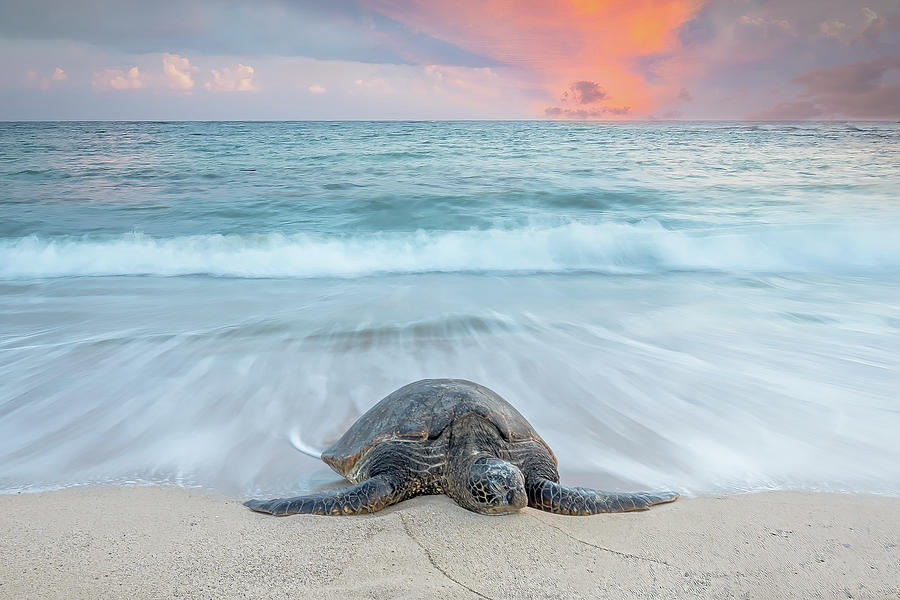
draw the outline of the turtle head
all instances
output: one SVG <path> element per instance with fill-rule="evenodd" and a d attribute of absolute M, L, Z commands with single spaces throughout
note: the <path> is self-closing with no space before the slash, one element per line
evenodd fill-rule
<path fill-rule="evenodd" d="M 466 507 L 478 512 L 489 514 L 507 514 L 527 506 L 527 499 L 524 476 L 519 468 L 505 461 L 491 457 L 483 457 L 474 462 L 468 472 L 468 477 L 466 489 L 471 505 Z"/>

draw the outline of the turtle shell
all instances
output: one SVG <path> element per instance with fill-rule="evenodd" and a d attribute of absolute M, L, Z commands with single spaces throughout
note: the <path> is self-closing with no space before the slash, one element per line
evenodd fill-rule
<path fill-rule="evenodd" d="M 427 379 L 411 383 L 388 395 L 365 413 L 331 446 L 322 453 L 322 460 L 343 476 L 347 477 L 361 458 L 382 441 L 393 439 L 424 441 L 437 438 L 456 418 L 468 413 L 477 413 L 494 424 L 507 442 L 534 440 L 545 446 L 553 457 L 552 451 L 523 416 L 501 396 L 486 387 L 462 379 Z"/>

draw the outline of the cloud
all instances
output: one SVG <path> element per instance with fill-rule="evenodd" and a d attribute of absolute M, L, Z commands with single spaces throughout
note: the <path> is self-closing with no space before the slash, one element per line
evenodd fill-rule
<path fill-rule="evenodd" d="M 847 31 L 847 24 L 843 22 L 834 20 L 836 21 L 824 21 L 820 24 L 819 28 L 822 34 L 840 41 L 844 41 L 845 35 Z"/>
<path fill-rule="evenodd" d="M 41 75 L 33 69 L 27 70 L 25 74 L 25 81 L 28 86 L 37 88 L 41 90 L 48 90 L 56 82 L 62 82 L 69 78 L 62 68 L 56 67 L 53 72 L 48 75 Z"/>
<path fill-rule="evenodd" d="M 771 30 L 779 30 L 783 33 L 790 35 L 797 35 L 791 20 L 780 18 L 767 18 L 757 15 L 743 15 L 738 19 L 738 23 L 754 27 L 761 28 L 767 38 Z"/>
<path fill-rule="evenodd" d="M 437 38 L 497 62 L 494 71 L 523 90 L 539 90 L 544 99 L 533 102 L 533 109 L 546 115 L 547 101 L 559 97 L 559 89 L 567 92 L 567 104 L 580 106 L 579 97 L 590 105 L 614 96 L 619 108 L 629 107 L 629 113 L 645 114 L 673 95 L 683 86 L 677 66 L 666 65 L 655 73 L 651 85 L 649 69 L 639 69 L 642 60 L 655 65 L 679 50 L 678 28 L 692 17 L 699 4 L 698 0 L 632 0 L 628 2 L 598 1 L 573 1 L 535 2 L 531 0 L 460 0 L 456 2 L 431 2 L 424 0 L 358 0 L 366 6 Z M 603 90 L 590 87 L 597 80 L 603 81 Z M 583 88 L 571 89 L 572 82 L 582 82 Z M 571 113 L 580 114 L 575 107 Z"/>
<path fill-rule="evenodd" d="M 194 81 L 190 73 L 198 69 L 191 65 L 189 59 L 176 54 L 164 53 L 162 57 L 163 69 L 164 76 L 170 89 L 187 92 L 190 92 L 194 87 Z"/>
<path fill-rule="evenodd" d="M 492 61 L 361 6 L 357 0 L 292 0 L 257 0 L 253 2 L 210 0 L 153 0 L 28 0 L 20 2 L 0 2 L 0 37 L 21 40 L 68 40 L 90 45 L 107 52 L 112 51 L 129 55 L 158 53 L 172 50 L 197 56 L 231 55 L 244 58 L 264 56 L 301 56 L 330 60 L 343 60 L 387 64 L 412 64 L 410 57 L 459 66 L 490 66 Z"/>
<path fill-rule="evenodd" d="M 323 94 L 327 92 L 326 88 L 320 85 L 316 84 L 309 86 L 308 91 L 313 94 Z"/>
<path fill-rule="evenodd" d="M 102 71 L 93 73 L 92 85 L 95 90 L 121 90 L 140 89 L 145 87 L 145 81 L 137 66 L 134 66 L 126 71 L 115 69 L 106 69 Z"/>
<path fill-rule="evenodd" d="M 562 98 L 563 102 L 571 101 L 577 104 L 589 104 L 601 101 L 608 96 L 598 83 L 589 81 L 576 81 L 571 83 L 567 91 L 563 91 Z"/>
<path fill-rule="evenodd" d="M 46 77 L 42 77 L 35 71 L 30 69 L 25 72 L 25 83 L 29 86 L 38 88 L 42 90 L 48 89 L 50 80 Z"/>
<path fill-rule="evenodd" d="M 359 88 L 374 90 L 378 90 L 384 92 L 393 92 L 393 89 L 385 79 L 381 77 L 376 77 L 368 80 L 360 79 L 355 79 L 354 84 Z"/>
<path fill-rule="evenodd" d="M 871 45 L 880 45 L 886 43 L 896 49 L 900 48 L 897 37 L 890 38 L 891 33 L 900 31 L 900 11 L 884 16 L 880 16 L 870 8 L 866 7 L 863 11 L 865 21 L 865 25 L 862 31 L 853 41 L 855 42 L 864 41 Z"/>
<path fill-rule="evenodd" d="M 900 31 L 900 12 L 884 15 L 880 15 L 870 7 L 866 6 L 860 10 L 846 14 L 845 20 L 824 20 L 819 25 L 819 32 L 846 45 L 862 43 L 872 46 L 876 46 L 885 44 L 898 47 L 898 39 L 889 39 L 892 32 Z"/>
<path fill-rule="evenodd" d="M 863 7 L 862 11 L 865 21 L 867 27 L 871 25 L 871 24 L 879 19 L 878 14 L 869 7 Z"/>
<path fill-rule="evenodd" d="M 544 116 L 555 118 L 584 119 L 592 119 L 630 116 L 632 110 L 630 106 L 619 106 L 597 105 L 611 99 L 598 82 L 582 80 L 572 82 L 561 95 L 560 100 L 564 106 L 552 106 L 544 109 Z"/>
<path fill-rule="evenodd" d="M 814 97 L 798 97 L 805 85 L 790 82 L 795 78 L 822 68 L 867 61 L 888 55 L 900 55 L 900 38 L 890 27 L 890 20 L 883 16 L 898 12 L 896 0 L 868 0 L 859 3 L 842 0 L 786 0 L 779 2 L 756 0 L 707 0 L 696 14 L 679 29 L 680 48 L 670 60 L 681 64 L 681 85 L 689 89 L 694 99 L 689 106 L 677 104 L 677 90 L 668 101 L 686 113 L 686 118 L 731 119 L 773 110 L 776 105 L 781 105 L 781 112 L 801 110 L 804 105 L 793 106 L 798 102 L 812 102 Z M 825 112 L 820 115 L 809 114 L 810 118 L 840 118 L 836 113 L 831 117 L 823 103 L 814 105 Z"/>
<path fill-rule="evenodd" d="M 800 119 L 820 116 L 854 118 L 892 119 L 900 118 L 900 84 L 885 81 L 887 72 L 900 71 L 900 57 L 883 57 L 878 59 L 817 69 L 794 78 L 793 82 L 804 87 L 802 101 L 782 103 L 768 110 L 753 114 L 750 118 L 795 118 Z"/>
<path fill-rule="evenodd" d="M 625 116 L 630 114 L 631 108 L 627 106 L 597 106 L 602 102 L 609 99 L 608 95 L 598 82 L 579 80 L 571 83 L 561 94 L 560 101 L 565 106 L 552 106 L 544 109 L 544 116 L 556 118 L 583 119 L 609 118 L 613 116 Z M 576 107 L 570 107 L 573 103 Z"/>
<path fill-rule="evenodd" d="M 253 66 L 245 65 L 240 63 L 233 67 L 225 67 L 221 69 L 211 69 L 210 73 L 212 80 L 204 83 L 204 88 L 209 91 L 219 92 L 248 91 L 259 91 L 253 82 L 254 70 Z"/>
<path fill-rule="evenodd" d="M 805 85 L 806 89 L 805 95 L 815 95 L 819 94 L 834 95 L 856 94 L 871 91 L 878 87 L 886 71 L 900 69 L 900 57 L 885 57 L 869 61 L 823 68 L 795 77 L 793 82 Z"/>
<path fill-rule="evenodd" d="M 686 119 L 731 119 L 756 113 L 807 115 L 811 118 L 889 118 L 899 71 L 889 68 L 872 80 L 861 67 L 854 70 L 856 90 L 843 85 L 842 72 L 812 73 L 900 54 L 900 14 L 896 0 L 782 0 L 555 0 L 460 0 L 451 3 L 426 0 L 260 0 L 256 3 L 159 0 L 150 4 L 136 0 L 30 0 L 24 3 L 0 3 L 0 54 L 13 58 L 0 67 L 0 94 L 7 93 L 0 113 L 31 115 L 40 110 L 69 117 L 80 111 L 89 116 L 157 116 L 156 106 L 169 106 L 169 116 L 275 118 L 525 118 L 539 116 L 562 118 L 640 118 L 682 110 Z M 124 102 L 114 94 L 84 100 L 93 75 L 95 90 L 144 90 Z M 313 84 L 324 90 L 319 102 L 291 103 L 298 92 L 305 97 Z M 41 86 L 53 91 L 42 102 L 36 102 Z M 26 67 L 36 73 L 27 83 L 22 80 Z M 256 90 L 248 103 L 246 94 L 218 93 Z M 53 78 L 57 64 L 67 78 Z"/>
<path fill-rule="evenodd" d="M 254 82 L 255 70 L 252 66 L 239 63 L 230 67 L 214 68 L 207 71 L 208 76 L 201 76 L 199 83 L 196 79 L 201 70 L 198 66 L 194 65 L 189 58 L 174 53 L 165 53 L 161 55 L 162 70 L 152 69 L 145 72 L 135 65 L 126 71 L 113 68 L 107 68 L 94 73 L 92 82 L 94 90 L 125 90 L 144 89 L 157 91 L 170 90 L 180 93 L 190 93 L 201 84 L 203 89 L 209 92 L 236 92 L 259 91 Z"/>
<path fill-rule="evenodd" d="M 557 107 L 547 107 L 544 112 L 546 117 L 577 119 L 592 119 L 609 118 L 610 116 L 619 117 L 629 115 L 631 111 L 630 107 L 626 106 L 616 107 L 606 107 L 606 106 L 586 108 L 575 108 Z"/>

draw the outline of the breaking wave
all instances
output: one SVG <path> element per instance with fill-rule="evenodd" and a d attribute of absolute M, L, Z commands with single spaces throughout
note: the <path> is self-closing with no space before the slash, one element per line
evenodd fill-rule
<path fill-rule="evenodd" d="M 161 238 L 135 233 L 114 237 L 28 237 L 0 240 L 0 277 L 11 279 L 78 276 L 141 275 L 173 276 L 197 274 L 245 278 L 357 277 L 366 275 L 441 272 L 593 272 L 617 274 L 636 274 L 678 271 L 767 272 L 813 272 L 894 271 L 900 267 L 900 240 L 892 227 L 871 225 L 847 227 L 833 225 L 765 226 L 687 230 L 671 230 L 651 220 L 637 223 L 569 224 L 555 227 L 434 232 L 386 233 L 337 236 L 302 234 L 201 235 Z"/>

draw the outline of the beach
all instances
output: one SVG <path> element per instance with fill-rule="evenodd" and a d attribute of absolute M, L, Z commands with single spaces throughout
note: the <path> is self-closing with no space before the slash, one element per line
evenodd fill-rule
<path fill-rule="evenodd" d="M 568 518 L 530 509 L 511 516 L 489 517 L 465 511 L 445 496 L 419 497 L 372 515 L 352 517 L 299 516 L 276 518 L 250 512 L 237 500 L 173 486 L 108 486 L 0 496 L 0 598 L 434 598 L 900 598 L 900 499 L 880 496 L 785 492 L 683 499 L 645 512 Z"/>
<path fill-rule="evenodd" d="M 0 389 L 0 598 L 822 598 L 898 598 L 900 529 L 900 367 L 900 202 L 900 126 L 895 122 L 622 122 L 214 122 L 0 122 Z M 371 516 L 271 518 L 247 510 L 241 500 L 300 495 L 342 483 L 317 457 L 378 401 L 413 381 L 437 378 L 466 379 L 488 387 L 510 403 L 554 451 L 563 484 L 614 491 L 675 489 L 683 499 L 647 512 L 572 518 L 529 510 L 506 518 L 471 514 L 443 496 L 414 499 Z"/>
<path fill-rule="evenodd" d="M 0 466 L 0 600 L 289 599 L 900 599 L 900 0 L 846 2 L 702 0 L 408 1 L 114 2 L 0 1 Z M 540 507 L 577 515 L 654 503 L 652 510 L 574 517 L 541 512 Z M 372 514 L 356 514 L 425 492 Z"/>

